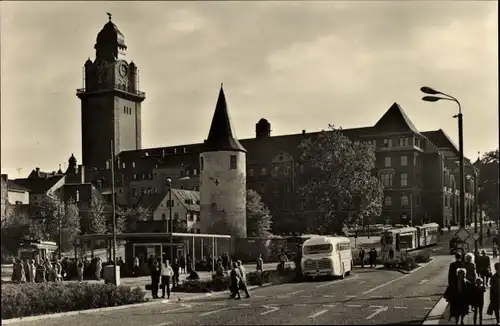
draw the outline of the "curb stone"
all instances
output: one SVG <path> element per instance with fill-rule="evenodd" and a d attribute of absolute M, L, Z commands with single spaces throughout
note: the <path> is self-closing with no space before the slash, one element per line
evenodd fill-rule
<path fill-rule="evenodd" d="M 219 291 L 217 292 L 211 292 L 199 294 L 194 294 L 185 298 L 172 299 L 156 300 L 154 301 L 150 299 L 147 302 L 117 306 L 98 308 L 75 311 L 62 312 L 58 313 L 24 317 L 1 320 L 1 325 L 13 324 L 18 323 L 57 318 L 79 315 L 118 310 L 121 310 L 129 308 L 145 307 L 160 304 L 165 304 L 170 302 L 183 301 L 191 301 L 208 297 L 216 297 L 229 294 L 227 291 Z M 249 290 L 266 287 L 273 285 L 272 283 L 267 283 L 260 285 L 248 286 Z"/>

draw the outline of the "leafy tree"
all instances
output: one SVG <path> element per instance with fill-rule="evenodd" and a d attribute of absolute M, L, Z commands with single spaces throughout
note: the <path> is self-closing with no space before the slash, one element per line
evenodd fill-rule
<path fill-rule="evenodd" d="M 371 174 L 375 167 L 375 154 L 370 144 L 366 143 L 352 143 L 343 133 L 341 128 L 337 129 L 329 124 L 329 130 L 321 132 L 318 136 L 305 139 L 300 146 L 302 150 L 302 160 L 307 166 L 310 173 L 308 182 L 300 188 L 300 193 L 303 197 L 308 199 L 308 206 L 315 208 L 316 214 L 313 224 L 316 231 L 322 233 L 330 233 L 335 232 L 340 234 L 345 221 L 340 218 L 341 209 L 346 207 L 357 211 L 360 216 L 373 215 L 378 216 L 381 211 L 383 194 L 380 181 Z M 358 200 L 353 201 L 356 196 Z"/>
<path fill-rule="evenodd" d="M 498 215 L 498 202 L 499 198 L 498 193 L 498 173 L 499 155 L 499 151 L 497 150 L 485 153 L 476 167 L 479 169 L 479 201 L 483 210 L 485 211 L 487 216 L 491 219 L 495 219 Z"/>
<path fill-rule="evenodd" d="M 95 234 L 104 234 L 108 230 L 108 226 L 109 214 L 106 203 L 102 200 L 94 196 L 92 199 L 90 209 L 86 219 L 86 227 L 84 233 Z"/>
<path fill-rule="evenodd" d="M 117 207 L 116 212 L 116 224 L 117 232 L 121 233 L 126 232 L 134 232 L 136 229 L 136 225 L 137 221 L 143 221 L 147 220 L 152 213 L 151 208 L 145 208 L 141 206 L 136 208 L 124 207 Z M 111 231 L 112 224 L 110 222 L 108 231 Z"/>
<path fill-rule="evenodd" d="M 79 209 L 76 203 L 72 200 L 71 200 L 65 204 L 58 198 L 45 196 L 40 206 L 40 215 L 35 217 L 30 223 L 30 233 L 32 234 L 36 233 L 41 240 L 59 242 L 59 230 L 61 227 L 62 241 L 61 245 L 62 251 L 69 251 L 73 246 L 76 236 L 80 234 L 80 218 Z"/>
<path fill-rule="evenodd" d="M 271 236 L 272 218 L 270 211 L 263 202 L 261 197 L 255 190 L 249 189 L 246 196 L 247 198 L 246 204 L 247 232 L 247 237 L 252 237 L 267 238 Z"/>
<path fill-rule="evenodd" d="M 5 210 L 5 214 L 2 214 L 1 219 L 1 241 L 2 257 L 10 255 L 15 255 L 20 243 L 20 240 L 25 237 L 40 237 L 36 234 L 31 234 L 30 225 L 30 220 L 27 214 L 20 210 L 18 206 L 8 205 Z"/>

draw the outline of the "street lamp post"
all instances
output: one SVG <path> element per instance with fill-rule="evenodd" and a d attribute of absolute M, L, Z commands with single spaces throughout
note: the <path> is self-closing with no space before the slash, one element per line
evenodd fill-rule
<path fill-rule="evenodd" d="M 170 233 L 170 261 L 173 262 L 173 228 L 172 209 L 172 186 L 171 188 L 172 180 L 169 178 L 166 179 L 169 190 L 169 213 Z"/>
<path fill-rule="evenodd" d="M 428 102 L 435 102 L 441 100 L 446 100 L 455 102 L 458 106 L 459 113 L 453 117 L 458 119 L 459 148 L 459 154 L 460 194 L 460 227 L 465 229 L 465 185 L 464 178 L 465 180 L 464 169 L 463 127 L 463 119 L 460 102 L 452 96 L 435 90 L 429 87 L 424 86 L 420 89 L 423 93 L 432 95 L 430 96 L 425 96 L 421 99 Z M 434 96 L 436 95 L 442 95 L 440 96 Z"/>

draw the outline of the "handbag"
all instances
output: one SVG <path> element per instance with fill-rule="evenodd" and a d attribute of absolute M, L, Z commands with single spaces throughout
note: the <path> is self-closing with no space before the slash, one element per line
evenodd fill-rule
<path fill-rule="evenodd" d="M 494 313 L 492 303 L 490 302 L 487 309 L 486 314 L 491 316 L 492 314 L 493 316 L 493 311 Z"/>
<path fill-rule="evenodd" d="M 450 304 L 448 303 L 443 314 L 443 319 L 448 321 L 452 320 L 451 319 Z"/>

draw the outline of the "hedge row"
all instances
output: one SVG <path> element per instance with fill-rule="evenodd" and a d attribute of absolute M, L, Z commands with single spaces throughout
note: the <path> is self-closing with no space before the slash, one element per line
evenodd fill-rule
<path fill-rule="evenodd" d="M 83 282 L 76 283 L 56 282 L 50 283 L 38 283 L 6 284 L 1 287 L 2 293 L 1 297 L 2 303 L 2 318 L 7 319 L 62 312 L 74 311 L 146 302 L 145 293 L 138 288 L 132 289 L 126 286 L 116 286 L 109 284 L 91 284 Z"/>
<path fill-rule="evenodd" d="M 229 289 L 230 281 L 230 277 L 226 275 L 222 277 L 213 276 L 211 280 L 188 280 L 172 288 L 172 292 L 202 293 L 211 292 L 225 291 Z M 264 284 L 268 283 L 279 284 L 292 282 L 296 277 L 296 273 L 295 269 L 290 268 L 286 268 L 282 271 L 272 270 L 264 270 L 262 273 L 254 272 L 247 273 L 247 285 L 251 286 Z"/>

